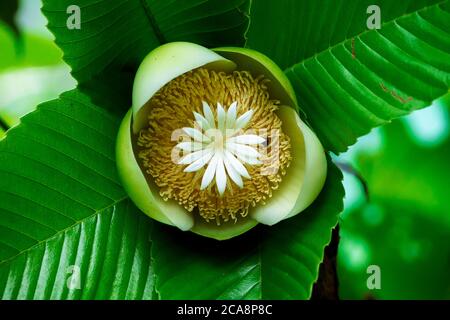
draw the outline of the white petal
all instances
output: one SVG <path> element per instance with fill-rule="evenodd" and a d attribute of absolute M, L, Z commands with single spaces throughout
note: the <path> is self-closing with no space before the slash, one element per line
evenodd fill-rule
<path fill-rule="evenodd" d="M 207 119 L 200 114 L 196 112 L 193 112 L 194 116 L 196 120 L 196 122 L 200 127 L 201 128 L 205 131 L 209 129 L 210 127 L 210 125 Z"/>
<path fill-rule="evenodd" d="M 246 145 L 233 143 L 234 142 L 228 142 L 227 140 L 226 145 L 226 149 L 237 155 L 238 154 L 242 156 L 254 158 L 257 158 L 261 156 L 259 152 L 254 148 Z"/>
<path fill-rule="evenodd" d="M 218 154 L 214 155 L 209 163 L 207 168 L 203 176 L 200 189 L 203 190 L 208 187 L 211 182 L 213 179 L 216 172 L 216 170 L 218 159 L 217 155 Z"/>
<path fill-rule="evenodd" d="M 227 180 L 227 177 L 225 171 L 222 155 L 221 157 L 219 153 L 218 158 L 218 160 L 216 172 L 216 182 L 219 193 L 221 196 L 225 192 Z"/>
<path fill-rule="evenodd" d="M 226 170 L 232 181 L 233 181 L 241 188 L 243 188 L 243 181 L 239 173 L 234 168 L 225 156 L 224 158 L 224 162 L 226 169 Z"/>
<path fill-rule="evenodd" d="M 227 116 L 225 111 L 221 104 L 219 103 L 217 103 L 217 111 L 218 129 L 223 133 L 224 133 L 225 127 L 226 116 Z"/>
<path fill-rule="evenodd" d="M 185 164 L 190 164 L 195 161 L 203 157 L 208 151 L 209 153 L 209 149 L 205 150 L 202 150 L 190 153 L 185 156 L 179 160 L 178 164 L 182 165 Z"/>
<path fill-rule="evenodd" d="M 201 133 L 200 131 L 194 128 L 186 127 L 182 129 L 184 130 L 183 131 L 191 137 L 196 141 L 203 143 L 209 142 L 211 141 L 210 138 Z"/>
<path fill-rule="evenodd" d="M 199 159 L 193 162 L 188 166 L 184 169 L 184 172 L 193 172 L 197 171 L 207 164 L 209 162 L 213 155 L 214 154 L 212 149 L 207 149 L 209 150 L 206 150 L 203 156 Z"/>
<path fill-rule="evenodd" d="M 229 152 L 230 151 L 225 150 L 224 154 L 225 158 L 236 171 L 242 176 L 246 178 L 250 179 L 250 176 L 247 170 L 244 165 Z"/>
<path fill-rule="evenodd" d="M 226 123 L 226 128 L 230 129 L 233 128 L 234 128 L 236 120 L 237 114 L 237 103 L 235 100 L 230 106 L 227 112 Z"/>
<path fill-rule="evenodd" d="M 198 142 L 181 142 L 176 145 L 176 147 L 184 151 L 191 152 L 200 150 L 204 148 L 204 146 L 202 143 Z"/>
<path fill-rule="evenodd" d="M 233 137 L 228 139 L 227 142 L 231 142 L 241 144 L 247 144 L 252 145 L 265 143 L 264 142 L 267 140 L 257 135 L 253 135 L 249 134 L 250 135 L 241 135 Z"/>
<path fill-rule="evenodd" d="M 253 110 L 249 110 L 239 117 L 236 121 L 235 129 L 238 130 L 239 130 L 245 127 L 251 119 L 251 118 L 253 115 Z"/>
<path fill-rule="evenodd" d="M 211 128 L 215 128 L 215 124 L 214 115 L 209 105 L 209 104 L 204 101 L 202 101 L 203 109 L 203 113 Z"/>

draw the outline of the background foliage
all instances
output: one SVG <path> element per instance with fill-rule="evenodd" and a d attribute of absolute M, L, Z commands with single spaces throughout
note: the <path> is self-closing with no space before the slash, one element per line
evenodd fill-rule
<path fill-rule="evenodd" d="M 332 159 L 338 163 L 352 164 L 364 178 L 369 190 L 369 200 L 361 190 L 361 182 L 346 173 L 344 182 L 348 195 L 343 215 L 342 173 L 329 161 L 330 170 L 324 190 L 312 206 L 299 216 L 271 228 L 261 226 L 241 237 L 221 243 L 177 231 L 150 220 L 130 202 L 118 182 L 114 162 L 114 141 L 120 119 L 130 105 L 130 87 L 137 65 L 150 50 L 167 41 L 192 41 L 206 46 L 243 45 L 262 51 L 284 68 L 296 91 L 304 117 L 320 137 L 328 151 L 339 154 L 374 127 L 426 106 L 448 92 L 450 80 L 450 1 L 299 1 L 247 0 L 129 1 L 76 1 L 81 8 L 82 24 L 81 30 L 68 30 L 66 26 L 68 0 L 44 0 L 42 11 L 78 85 L 55 100 L 43 104 L 27 116 L 0 141 L 0 296 L 4 299 L 78 299 L 82 298 L 143 299 L 246 299 L 250 298 L 289 299 L 309 298 L 333 227 L 340 221 L 342 238 L 339 249 L 340 295 L 344 298 L 449 298 L 449 211 L 445 199 L 447 193 L 448 136 L 443 128 L 440 136 L 420 144 L 407 135 L 418 136 L 417 120 L 399 121 L 371 133 L 369 137 L 381 137 L 376 148 L 362 141 L 344 155 Z M 0 115 L 6 128 L 17 123 L 17 118 L 37 104 L 74 87 L 75 83 L 61 59 L 61 53 L 45 32 L 35 33 L 40 29 L 26 24 L 37 17 L 17 23 L 18 37 L 7 24 L 0 24 L 0 91 L 7 92 L 12 98 L 0 100 Z M 383 25 L 380 31 L 366 29 L 366 7 L 377 3 L 382 9 Z M 382 290 L 368 292 L 366 268 L 372 263 L 382 267 Z M 33 79 L 30 83 L 44 83 L 34 98 L 25 90 L 17 90 L 17 83 L 23 83 L 24 75 Z M 81 277 L 80 289 L 66 285 L 72 273 L 70 265 L 79 268 Z M 436 120 L 448 124 L 447 102 L 442 100 L 432 110 L 441 110 Z M 411 97 L 406 103 L 387 92 L 386 87 L 405 99 Z M 26 0 L 19 7 L 38 12 Z"/>
<path fill-rule="evenodd" d="M 347 174 L 345 181 L 347 193 L 346 209 L 341 216 L 341 240 L 338 260 L 339 266 L 340 292 L 342 298 L 361 298 L 370 296 L 379 299 L 450 299 L 450 245 L 449 241 L 450 233 L 448 198 L 448 174 L 450 131 L 449 125 L 450 95 L 446 98 L 438 101 L 431 107 L 418 112 L 407 118 L 395 122 L 371 133 L 361 144 L 366 146 L 358 151 L 356 147 L 339 160 L 352 161 L 366 181 L 370 195 L 369 201 L 364 195 L 361 183 Z M 365 285 L 366 276 L 365 267 L 371 264 L 377 264 L 384 270 L 381 290 L 369 291 Z"/>

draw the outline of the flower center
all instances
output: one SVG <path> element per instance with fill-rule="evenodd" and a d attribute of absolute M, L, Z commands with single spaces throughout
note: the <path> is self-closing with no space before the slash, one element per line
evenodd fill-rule
<path fill-rule="evenodd" d="M 196 172 L 206 167 L 203 173 L 201 183 L 200 190 L 206 189 L 211 183 L 215 183 L 220 196 L 223 196 L 227 186 L 227 181 L 232 180 L 241 190 L 244 185 L 242 178 L 251 178 L 244 164 L 252 166 L 263 164 L 260 160 L 261 154 L 257 151 L 256 147 L 266 141 L 266 139 L 254 134 L 241 134 L 242 130 L 250 121 L 254 112 L 252 108 L 239 117 L 237 117 L 237 101 L 233 102 L 227 110 L 218 102 L 217 105 L 216 118 L 207 102 L 202 101 L 203 109 L 203 114 L 193 112 L 195 120 L 194 127 L 186 127 L 182 130 L 190 137 L 189 141 L 181 142 L 174 147 L 188 153 L 177 162 L 181 165 L 188 165 L 183 172 Z"/>
<path fill-rule="evenodd" d="M 148 117 L 148 127 L 139 132 L 138 141 L 138 157 L 145 171 L 159 188 L 163 200 L 174 200 L 194 214 L 198 214 L 207 221 L 214 221 L 219 224 L 223 221 L 236 220 L 247 215 L 250 207 L 263 204 L 277 188 L 291 161 L 290 144 L 289 137 L 283 133 L 281 121 L 276 114 L 279 102 L 271 99 L 267 90 L 267 80 L 262 77 L 255 78 L 247 71 L 236 71 L 230 74 L 212 71 L 204 68 L 199 68 L 184 74 L 171 81 L 158 91 L 147 103 Z"/>

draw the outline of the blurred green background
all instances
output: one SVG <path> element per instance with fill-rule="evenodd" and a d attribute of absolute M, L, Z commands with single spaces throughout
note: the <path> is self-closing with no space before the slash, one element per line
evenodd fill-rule
<path fill-rule="evenodd" d="M 338 163 L 348 163 L 363 177 L 363 181 L 352 174 L 344 173 L 344 184 L 346 192 L 345 209 L 340 219 L 341 235 L 338 257 L 338 272 L 341 298 L 359 299 L 364 298 L 387 299 L 450 299 L 450 204 L 448 200 L 450 193 L 450 150 L 449 117 L 450 96 L 446 97 L 437 101 L 429 108 L 421 110 L 381 128 L 375 129 L 368 135 L 364 137 L 346 153 L 337 158 Z M 381 290 L 368 290 L 366 285 L 368 265 L 378 265 L 381 270 Z M 368 196 L 364 192 L 364 182 L 367 186 Z"/>
<path fill-rule="evenodd" d="M 46 27 L 46 18 L 40 13 L 41 1 L 37 0 L 26 0 L 20 1 L 9 0 L 0 2 L 0 119 L 1 127 L 10 127 L 17 124 L 20 117 L 34 109 L 36 105 L 44 101 L 54 99 L 61 93 L 76 87 L 76 81 L 70 76 L 70 68 L 62 60 L 62 52 L 53 42 L 53 37 Z M 17 10 L 14 14 L 11 9 L 17 1 Z M 0 129 L 0 138 L 4 130 Z"/>
<path fill-rule="evenodd" d="M 375 129 L 343 154 L 333 160 L 344 169 L 344 185 L 346 190 L 345 209 L 340 218 L 340 240 L 338 258 L 338 273 L 340 284 L 340 297 L 344 299 L 450 299 L 450 203 L 448 199 L 450 192 L 450 137 L 449 122 L 450 96 L 448 95 L 427 108 L 384 127 Z M 0 86 L 0 140 L 7 128 L 17 124 L 20 117 L 34 109 L 39 103 L 55 98 L 61 93 L 76 87 L 76 82 L 70 75 L 70 69 L 62 60 L 62 53 L 53 42 L 53 36 L 45 29 L 46 21 L 40 11 L 40 0 L 19 0 L 17 12 L 13 13 L 5 11 L 8 0 L 0 4 Z M 366 283 L 368 277 L 367 270 L 368 265 L 379 265 L 381 272 L 381 289 L 369 290 Z"/>

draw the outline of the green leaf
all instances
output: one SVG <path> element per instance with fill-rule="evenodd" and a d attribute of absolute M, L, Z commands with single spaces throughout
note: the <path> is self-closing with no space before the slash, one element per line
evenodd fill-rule
<path fill-rule="evenodd" d="M 278 1 L 265 0 L 253 2 L 251 21 L 247 45 L 266 54 L 284 67 L 296 91 L 299 103 L 311 125 L 327 149 L 336 153 L 344 151 L 371 128 L 387 123 L 392 119 L 430 105 L 432 101 L 447 93 L 450 85 L 450 18 L 450 1 L 424 1 L 361 1 L 357 2 L 337 1 L 326 5 L 319 1 L 289 1 L 280 5 Z M 380 5 L 383 24 L 380 30 L 366 30 L 367 7 L 373 4 Z"/>
<path fill-rule="evenodd" d="M 20 125 L 9 131 L 0 144 L 0 296 L 4 299 L 43 299 L 170 298 L 178 292 L 182 298 L 194 297 L 194 293 L 213 298 L 308 298 L 318 274 L 319 265 L 342 206 L 343 191 L 340 172 L 331 164 L 326 186 L 319 199 L 303 215 L 272 228 L 259 228 L 254 232 L 229 242 L 214 242 L 155 223 L 136 209 L 124 192 L 117 179 L 114 158 L 115 137 L 120 117 L 105 110 L 117 110 L 117 104 L 127 108 L 127 98 L 116 89 L 119 83 L 126 89 L 134 69 L 146 53 L 162 42 L 177 40 L 193 41 L 207 46 L 237 45 L 243 41 L 243 32 L 247 26 L 248 1 L 198 1 L 179 2 L 145 1 L 80 3 L 82 15 L 82 30 L 66 29 L 67 1 L 45 1 L 44 10 L 49 19 L 49 24 L 78 80 L 82 81 L 82 88 L 64 94 L 58 99 L 41 105 L 38 110 L 24 117 Z M 185 270 L 168 273 L 177 258 L 193 259 Z M 171 290 L 180 286 L 179 280 L 189 276 L 191 270 L 197 278 L 192 286 L 181 287 L 184 291 Z M 179 240 L 198 243 L 199 255 L 187 251 Z M 208 287 L 203 278 L 222 282 L 206 291 L 194 291 L 195 285 Z M 237 272 L 224 277 L 224 267 Z M 79 274 L 79 288 L 72 285 Z"/>
<path fill-rule="evenodd" d="M 60 99 L 43 104 L 34 112 L 24 117 L 21 124 L 9 131 L 6 138 L 0 142 L 0 293 L 3 299 L 59 299 L 154 298 L 154 288 L 161 298 L 308 298 L 317 276 L 325 245 L 329 242 L 331 230 L 336 224 L 342 205 L 341 173 L 330 162 L 330 170 L 324 190 L 316 202 L 302 215 L 271 228 L 259 228 L 254 232 L 231 241 L 219 242 L 203 238 L 155 223 L 136 209 L 127 198 L 117 180 L 114 159 L 114 141 L 119 120 L 92 103 L 87 96 L 75 90 L 62 95 Z M 68 286 L 68 281 L 73 278 L 73 268 L 79 268 L 80 289 Z M 154 274 L 158 274 L 158 281 L 154 283 Z"/>
<path fill-rule="evenodd" d="M 128 199 L 117 179 L 114 157 L 115 138 L 119 120 L 92 103 L 85 95 L 75 90 L 63 94 L 60 99 L 48 102 L 40 106 L 38 110 L 24 117 L 18 127 L 11 129 L 0 143 L 0 298 L 8 299 L 153 298 L 153 272 L 150 262 L 150 242 L 151 220 L 139 212 Z M 80 281 L 80 289 L 74 279 L 78 274 Z"/>
<path fill-rule="evenodd" d="M 156 276 L 156 291 L 162 299 L 304 299 L 311 297 L 312 287 L 318 276 L 319 266 L 323 258 L 324 247 L 329 243 L 332 229 L 338 222 L 338 215 L 341 211 L 344 192 L 341 184 L 342 174 L 330 161 L 329 172 L 325 186 L 318 198 L 309 209 L 297 216 L 272 227 L 259 227 L 238 238 L 223 242 L 206 239 L 190 234 L 184 234 L 167 227 L 155 228 L 153 236 L 153 245 L 152 254 Z"/>
<path fill-rule="evenodd" d="M 244 33 L 248 26 L 248 20 L 247 13 L 249 4 L 249 0 L 230 0 L 226 1 L 218 0 L 188 0 L 178 1 L 156 0 L 126 0 L 112 1 L 104 0 L 98 1 L 86 0 L 77 2 L 81 12 L 81 30 L 69 30 L 66 25 L 67 20 L 70 15 L 66 13 L 67 7 L 75 3 L 68 0 L 44 0 L 43 11 L 49 21 L 48 26 L 56 38 L 56 43 L 64 52 L 64 59 L 72 68 L 72 74 L 79 82 L 83 82 L 108 70 L 112 69 L 118 71 L 122 69 L 135 70 L 146 54 L 162 43 L 176 41 L 190 41 L 209 47 L 228 45 L 241 45 L 244 40 Z"/>

